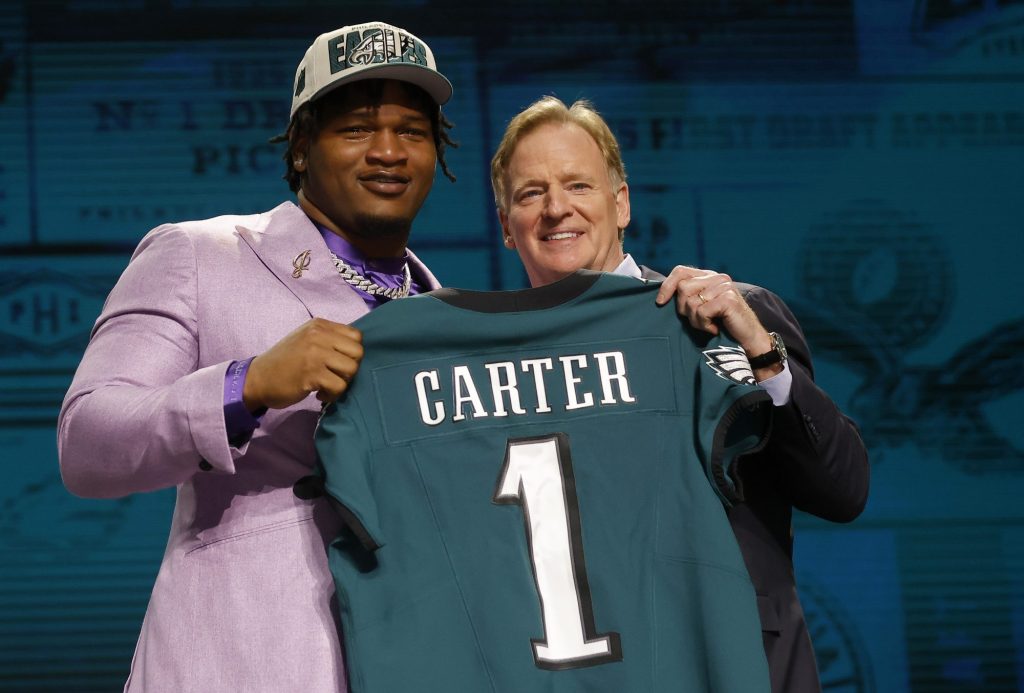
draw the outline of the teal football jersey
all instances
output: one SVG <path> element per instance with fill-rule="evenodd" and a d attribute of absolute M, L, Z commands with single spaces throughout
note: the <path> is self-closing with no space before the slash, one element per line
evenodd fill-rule
<path fill-rule="evenodd" d="M 351 688 L 354 693 L 575 691 L 763 693 L 770 689 L 755 596 L 722 502 L 735 493 L 727 470 L 736 456 L 760 446 L 770 421 L 770 398 L 754 382 L 747 359 L 734 343 L 690 329 L 669 306 L 655 306 L 657 285 L 616 275 L 581 272 L 546 287 L 514 292 L 439 291 L 390 303 L 354 323 L 364 332 L 365 359 L 344 400 L 327 408 L 318 427 L 316 443 L 325 487 L 347 528 L 329 547 L 329 564 L 336 583 Z"/>

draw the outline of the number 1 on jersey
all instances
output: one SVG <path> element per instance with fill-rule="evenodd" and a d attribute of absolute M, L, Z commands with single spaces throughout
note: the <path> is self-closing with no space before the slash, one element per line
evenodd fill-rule
<path fill-rule="evenodd" d="M 618 633 L 597 634 L 583 553 L 579 511 L 567 434 L 557 433 L 538 437 L 509 439 L 503 467 L 493 501 L 502 504 L 516 504 L 522 507 L 536 586 L 541 606 L 544 630 L 544 639 L 532 639 L 535 660 L 538 667 L 546 669 L 564 669 L 584 667 L 623 659 Z"/>

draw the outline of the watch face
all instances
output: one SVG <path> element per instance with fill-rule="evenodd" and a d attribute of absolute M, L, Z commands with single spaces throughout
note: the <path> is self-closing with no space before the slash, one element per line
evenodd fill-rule
<path fill-rule="evenodd" d="M 774 348 L 779 354 L 782 361 L 786 361 L 788 354 L 783 339 L 778 333 L 772 332 L 770 334 L 772 338 Z"/>

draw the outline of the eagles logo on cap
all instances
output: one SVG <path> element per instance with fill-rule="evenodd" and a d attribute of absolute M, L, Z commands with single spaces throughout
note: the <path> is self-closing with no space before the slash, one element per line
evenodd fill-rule
<path fill-rule="evenodd" d="M 297 68 L 291 110 L 292 117 L 299 107 L 342 85 L 365 79 L 391 79 L 411 83 L 425 90 L 438 105 L 444 105 L 452 95 L 452 85 L 437 69 L 433 54 L 427 44 L 403 29 L 379 21 L 364 24 L 349 26 L 317 36 Z"/>

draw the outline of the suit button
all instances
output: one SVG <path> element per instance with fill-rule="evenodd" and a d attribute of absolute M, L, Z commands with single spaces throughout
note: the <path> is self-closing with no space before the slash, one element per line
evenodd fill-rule
<path fill-rule="evenodd" d="M 211 471 L 213 468 L 211 464 L 205 459 L 201 459 L 198 466 L 200 470 L 205 471 Z"/>
<path fill-rule="evenodd" d="M 803 417 L 808 430 L 816 442 L 820 439 L 820 434 L 811 416 L 805 414 Z"/>

